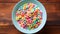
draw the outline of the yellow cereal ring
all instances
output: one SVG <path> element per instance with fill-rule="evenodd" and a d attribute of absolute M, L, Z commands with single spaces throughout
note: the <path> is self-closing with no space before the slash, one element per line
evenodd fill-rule
<path fill-rule="evenodd" d="M 36 24 L 33 26 L 36 28 L 39 26 Z"/>
<path fill-rule="evenodd" d="M 34 28 L 34 26 L 32 26 L 31 30 L 35 29 Z"/>
<path fill-rule="evenodd" d="M 38 9 L 39 9 L 39 7 L 35 8 Z"/>
<path fill-rule="evenodd" d="M 32 9 L 31 12 L 34 12 L 34 9 Z"/>
<path fill-rule="evenodd" d="M 19 17 L 16 17 L 16 20 L 19 20 Z"/>
<path fill-rule="evenodd" d="M 24 17 L 21 18 L 24 19 Z"/>
<path fill-rule="evenodd" d="M 31 11 L 33 7 L 33 4 L 31 2 L 29 5 L 29 9 L 27 9 Z"/>
<path fill-rule="evenodd" d="M 30 3 L 29 5 L 32 6 L 34 4 Z"/>
<path fill-rule="evenodd" d="M 29 14 L 28 13 L 29 17 L 30 17 L 33 15 Z"/>
<path fill-rule="evenodd" d="M 19 20 L 19 17 L 16 17 L 16 20 Z"/>
<path fill-rule="evenodd" d="M 25 11 L 26 7 L 26 6 L 24 6 L 23 8 Z"/>
<path fill-rule="evenodd" d="M 25 10 L 27 6 L 27 4 L 24 4 L 23 9 Z"/>
<path fill-rule="evenodd" d="M 16 20 L 20 20 L 18 19 L 21 18 L 21 15 L 18 15 L 16 18 Z"/>

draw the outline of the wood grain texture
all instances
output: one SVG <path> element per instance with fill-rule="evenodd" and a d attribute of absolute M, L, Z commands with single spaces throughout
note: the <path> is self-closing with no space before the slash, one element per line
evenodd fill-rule
<path fill-rule="evenodd" d="M 60 3 L 60 0 L 47 0 L 47 2 L 54 3 Z"/>
<path fill-rule="evenodd" d="M 15 3 L 21 1 L 19 0 L 0 0 L 0 3 Z M 41 2 L 46 2 L 55 3 L 59 3 L 60 1 L 60 0 L 37 0 Z"/>
<path fill-rule="evenodd" d="M 15 3 L 21 1 L 19 0 L 0 0 L 0 3 Z M 41 2 L 46 2 L 46 0 L 37 0 Z"/>
<path fill-rule="evenodd" d="M 59 9 L 60 3 L 47 3 L 45 4 L 43 3 L 46 9 L 48 18 L 46 18 L 50 21 L 51 19 L 51 21 L 56 20 L 54 21 L 59 20 L 60 20 L 60 7 Z"/>
<path fill-rule="evenodd" d="M 60 26 L 51 26 L 45 25 L 45 27 L 40 31 L 34 34 L 60 34 Z M 0 29 L 0 34 L 23 34 L 23 33 L 19 31 L 12 25 L 9 29 L 9 26 L 8 28 L 4 28 Z"/>
<path fill-rule="evenodd" d="M 0 3 L 15 3 L 21 0 L 0 0 Z"/>
<path fill-rule="evenodd" d="M 40 31 L 34 34 L 60 34 L 60 0 L 37 0 L 41 2 L 42 2 L 42 3 L 46 9 L 47 13 L 47 21 L 45 27 Z M 21 0 L 0 0 L 0 34 L 24 34 L 22 33 L 16 29 L 12 23 L 12 18 L 11 20 L 12 16 L 11 18 L 12 14 L 12 10 L 16 3 L 20 1 Z"/>

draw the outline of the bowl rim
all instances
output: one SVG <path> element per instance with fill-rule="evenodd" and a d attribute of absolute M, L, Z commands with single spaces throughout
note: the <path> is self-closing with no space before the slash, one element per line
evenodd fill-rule
<path fill-rule="evenodd" d="M 43 3 L 38 2 L 40 1 L 35 0 L 31 1 L 33 0 L 28 0 L 29 1 L 34 2 L 35 1 L 36 4 L 40 4 L 38 5 L 41 6 L 41 10 L 43 11 L 43 17 L 44 15 L 42 22 L 40 26 L 37 26 L 39 27 L 33 30 L 26 30 L 21 28 L 18 24 L 15 19 L 15 14 L 14 16 L 15 12 L 15 11 L 18 5 L 22 3 L 20 2 L 23 2 L 28 1 L 26 0 L 24 1 L 19 1 L 14 7 L 12 11 L 12 18 L 13 24 L 16 28 L 18 30 L 24 33 L 35 33 L 41 30 L 45 25 L 47 18 L 47 14 L 45 9 L 43 5 L 41 4 Z"/>

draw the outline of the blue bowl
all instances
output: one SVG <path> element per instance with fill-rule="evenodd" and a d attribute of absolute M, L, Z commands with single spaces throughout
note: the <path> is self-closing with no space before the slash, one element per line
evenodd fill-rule
<path fill-rule="evenodd" d="M 24 1 L 19 1 L 14 7 L 12 13 L 12 19 L 13 23 L 17 30 L 18 30 L 24 33 L 35 33 L 41 30 L 44 26 L 46 22 L 47 18 L 47 16 L 46 11 L 44 7 L 41 3 L 36 0 L 22 0 Z M 33 3 L 39 6 L 41 11 L 42 11 L 43 14 L 42 17 L 43 18 L 40 26 L 37 28 L 33 30 L 27 30 L 20 27 L 17 22 L 15 18 L 17 16 L 15 14 L 19 7 L 23 5 L 25 3 Z"/>

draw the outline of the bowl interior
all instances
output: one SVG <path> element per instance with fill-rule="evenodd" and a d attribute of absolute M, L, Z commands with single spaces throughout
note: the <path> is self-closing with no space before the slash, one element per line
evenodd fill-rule
<path fill-rule="evenodd" d="M 35 33 L 42 29 L 44 26 L 45 25 L 47 16 L 46 15 L 46 11 L 44 7 L 41 3 L 36 0 L 23 0 L 25 1 L 21 1 L 16 4 L 12 12 L 12 20 L 15 27 L 20 31 L 24 33 Z M 37 28 L 33 30 L 26 30 L 20 27 L 17 22 L 15 18 L 16 15 L 15 14 L 19 7 L 23 5 L 25 3 L 33 3 L 39 6 L 41 11 L 42 11 L 43 14 L 42 19 L 43 17 L 41 25 Z"/>

